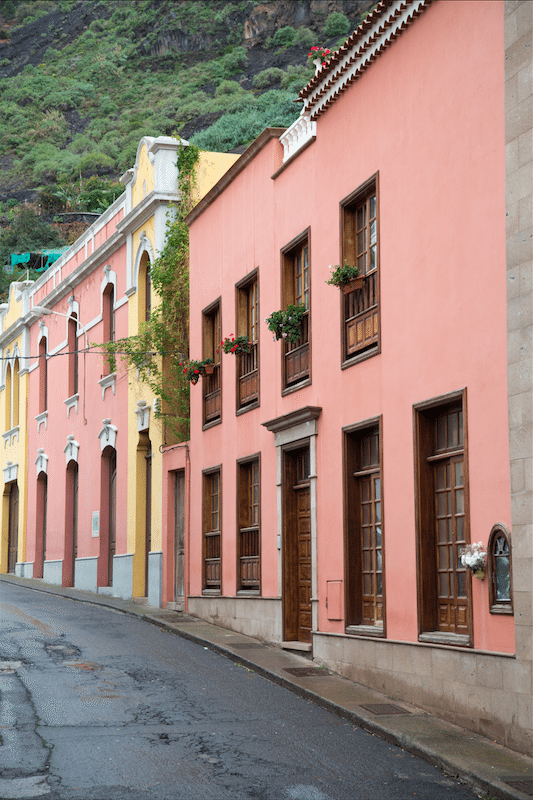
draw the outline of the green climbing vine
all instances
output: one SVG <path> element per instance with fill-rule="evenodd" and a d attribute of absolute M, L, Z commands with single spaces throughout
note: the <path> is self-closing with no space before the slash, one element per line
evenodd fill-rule
<path fill-rule="evenodd" d="M 164 419 L 166 444 L 187 440 L 189 433 L 189 383 L 184 374 L 182 363 L 188 358 L 189 344 L 189 231 L 184 219 L 193 207 L 193 195 L 196 179 L 196 168 L 199 158 L 199 150 L 195 145 L 181 146 L 178 152 L 178 188 L 180 198 L 169 217 L 164 248 L 152 265 L 150 272 L 153 289 L 159 300 L 148 321 L 141 324 L 138 334 L 103 344 L 111 371 L 116 371 L 117 357 L 130 370 L 135 369 L 138 380 L 147 384 L 159 400 L 159 409 L 155 416 Z"/>

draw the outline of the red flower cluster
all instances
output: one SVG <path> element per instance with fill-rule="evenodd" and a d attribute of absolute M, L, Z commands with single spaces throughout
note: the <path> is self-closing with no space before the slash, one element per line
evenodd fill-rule
<path fill-rule="evenodd" d="M 332 54 L 330 48 L 324 48 L 320 46 L 313 46 L 308 55 L 309 58 L 318 59 L 322 60 L 322 66 L 326 65 L 329 58 Z"/>

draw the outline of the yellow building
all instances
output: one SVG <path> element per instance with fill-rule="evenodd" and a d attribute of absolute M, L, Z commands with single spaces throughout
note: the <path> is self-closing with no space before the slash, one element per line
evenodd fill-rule
<path fill-rule="evenodd" d="M 27 407 L 29 351 L 29 330 L 24 320 L 30 309 L 29 291 L 32 281 L 11 282 L 8 303 L 0 305 L 0 346 L 2 358 L 0 392 L 0 414 L 3 444 L 1 448 L 0 466 L 3 481 L 1 526 L 0 531 L 0 572 L 8 572 L 23 575 L 26 556 L 27 434 Z"/>
<path fill-rule="evenodd" d="M 136 376 L 130 372 L 128 398 L 128 433 L 127 550 L 132 556 L 132 579 L 133 597 L 144 598 L 153 606 L 161 606 L 163 578 L 163 516 L 162 512 L 163 466 L 161 449 L 163 444 L 163 427 L 160 419 L 155 418 L 157 399 L 148 386 L 136 380 Z M 126 190 L 125 223 L 118 226 L 119 232 L 126 236 L 128 272 L 128 330 L 130 337 L 139 331 L 139 325 L 147 319 L 158 300 L 151 286 L 150 268 L 164 247 L 168 220 L 172 213 L 172 203 L 178 200 L 178 175 L 177 158 L 180 142 L 171 137 L 145 138 L 139 144 L 135 166 L 121 178 Z M 196 200 L 200 199 L 213 187 L 239 156 L 219 153 L 201 153 L 196 173 Z"/>

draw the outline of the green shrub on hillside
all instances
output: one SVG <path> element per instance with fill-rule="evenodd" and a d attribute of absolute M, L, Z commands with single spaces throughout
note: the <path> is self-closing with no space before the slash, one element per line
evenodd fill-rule
<path fill-rule="evenodd" d="M 285 74 L 283 70 L 277 67 L 273 67 L 264 70 L 255 75 L 252 82 L 253 87 L 260 90 L 277 83 L 280 83 Z"/>
<path fill-rule="evenodd" d="M 348 36 L 351 28 L 351 24 L 348 18 L 343 14 L 339 12 L 333 12 L 327 16 L 323 29 L 323 34 L 328 38 L 339 36 Z"/>
<path fill-rule="evenodd" d="M 295 43 L 297 32 L 292 26 L 284 26 L 276 31 L 273 35 L 267 38 L 264 45 L 265 49 L 270 49 L 275 48 L 284 49 L 290 47 Z"/>
<path fill-rule="evenodd" d="M 291 93 L 272 90 L 263 94 L 258 98 L 256 106 L 250 110 L 225 114 L 206 130 L 191 137 L 191 141 L 202 150 L 226 152 L 240 146 L 249 144 L 267 127 L 289 127 L 299 114 L 299 108 L 293 103 L 294 97 Z"/>
<path fill-rule="evenodd" d="M 240 85 L 237 81 L 231 80 L 223 80 L 218 86 L 215 92 L 215 97 L 227 96 L 244 91 Z"/>
<path fill-rule="evenodd" d="M 295 45 L 300 46 L 305 50 L 309 50 L 313 46 L 317 44 L 318 40 L 317 34 L 313 31 L 308 28 L 302 27 L 297 30 L 295 41 Z"/>
<path fill-rule="evenodd" d="M 247 50 L 243 47 L 234 47 L 230 52 L 218 59 L 208 62 L 208 67 L 211 74 L 211 79 L 215 82 L 219 82 L 225 79 L 229 79 L 242 71 L 246 64 L 248 59 Z"/>
<path fill-rule="evenodd" d="M 113 159 L 106 154 L 101 152 L 93 152 L 87 154 L 81 158 L 78 164 L 79 173 L 84 176 L 89 176 L 99 174 L 112 173 L 115 166 Z"/>
<path fill-rule="evenodd" d="M 304 65 L 295 66 L 291 65 L 288 66 L 281 81 L 281 88 L 290 91 L 298 92 L 312 77 L 314 73 L 314 66 L 310 61 Z"/>

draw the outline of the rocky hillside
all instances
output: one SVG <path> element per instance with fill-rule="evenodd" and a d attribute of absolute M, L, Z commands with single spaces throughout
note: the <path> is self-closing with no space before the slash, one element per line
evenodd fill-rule
<path fill-rule="evenodd" d="M 250 0 L 35 0 L 0 0 L 0 204 L 34 198 L 38 189 L 82 182 L 94 174 L 113 180 L 132 164 L 140 137 L 178 133 L 205 149 L 240 152 L 268 125 L 288 126 L 298 115 L 297 93 L 314 72 L 306 57 L 311 45 L 320 44 L 335 48 L 351 33 L 374 3 L 369 0 L 269 0 L 259 4 Z"/>

